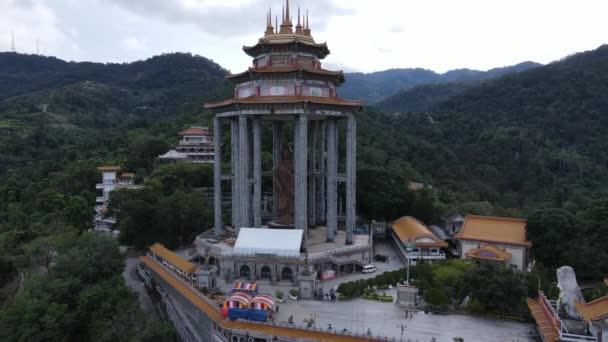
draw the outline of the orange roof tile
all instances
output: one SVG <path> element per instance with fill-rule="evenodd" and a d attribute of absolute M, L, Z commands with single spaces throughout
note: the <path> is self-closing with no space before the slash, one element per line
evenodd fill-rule
<path fill-rule="evenodd" d="M 100 171 L 104 172 L 105 171 L 111 172 L 114 171 L 120 171 L 121 169 L 121 167 L 117 166 L 99 166 L 97 169 Z"/>
<path fill-rule="evenodd" d="M 207 127 L 191 127 L 189 128 L 184 130 L 180 132 L 179 131 L 179 135 L 209 135 L 209 131 Z"/>
<path fill-rule="evenodd" d="M 512 256 L 511 254 L 497 247 L 492 245 L 487 245 L 489 246 L 485 246 L 478 248 L 469 250 L 465 255 L 470 258 L 477 259 L 492 261 L 496 261 L 505 262 L 510 260 Z"/>
<path fill-rule="evenodd" d="M 338 98 L 305 96 L 296 95 L 294 96 L 253 96 L 245 98 L 235 98 L 220 102 L 211 104 L 205 104 L 205 108 L 209 109 L 214 108 L 222 107 L 234 104 L 285 104 L 304 103 L 308 102 L 318 104 L 337 105 L 344 106 L 359 107 L 363 106 L 363 103 L 359 101 L 351 101 Z"/>
<path fill-rule="evenodd" d="M 392 224 L 392 229 L 398 237 L 403 243 L 413 243 L 417 246 L 426 247 L 447 247 L 447 243 L 439 238 L 434 234 L 422 223 L 416 219 L 410 216 L 406 216 L 399 219 Z"/>
<path fill-rule="evenodd" d="M 135 177 L 135 173 L 122 173 L 120 176 L 120 178 L 133 178 Z"/>
<path fill-rule="evenodd" d="M 461 231 L 454 237 L 463 240 L 471 240 L 493 242 L 518 245 L 531 246 L 531 242 L 526 240 L 526 225 L 527 221 L 524 219 L 484 216 L 468 215 L 465 219 Z"/>
<path fill-rule="evenodd" d="M 184 272 L 193 273 L 196 271 L 197 267 L 196 265 L 186 260 L 180 256 L 169 250 L 159 243 L 156 243 L 150 247 L 150 251 L 166 260 L 168 262 L 179 268 Z"/>
<path fill-rule="evenodd" d="M 530 311 L 535 320 L 540 331 L 544 338 L 543 340 L 546 342 L 559 342 L 559 332 L 557 328 L 553 323 L 546 315 L 542 309 L 539 303 L 530 298 L 527 298 L 527 304 Z"/>
<path fill-rule="evenodd" d="M 588 303 L 574 302 L 578 312 L 582 315 L 585 320 L 590 322 L 606 318 L 608 318 L 608 296 L 604 296 Z"/>
<path fill-rule="evenodd" d="M 361 341 L 373 341 L 372 338 L 339 335 L 330 333 L 271 325 L 261 324 L 239 320 L 235 321 L 231 321 L 222 317 L 218 307 L 213 306 L 201 298 L 191 289 L 178 280 L 170 273 L 164 269 L 151 259 L 143 255 L 139 260 L 144 263 L 195 306 L 215 322 L 227 329 L 237 329 L 245 331 L 252 331 L 277 336 L 313 339 L 321 341 L 334 341 L 338 342 Z"/>

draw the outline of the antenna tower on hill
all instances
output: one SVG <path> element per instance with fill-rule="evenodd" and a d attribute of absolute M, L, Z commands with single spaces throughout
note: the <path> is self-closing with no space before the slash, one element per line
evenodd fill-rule
<path fill-rule="evenodd" d="M 14 31 L 11 31 L 11 50 L 12 52 L 16 52 L 15 44 Z"/>

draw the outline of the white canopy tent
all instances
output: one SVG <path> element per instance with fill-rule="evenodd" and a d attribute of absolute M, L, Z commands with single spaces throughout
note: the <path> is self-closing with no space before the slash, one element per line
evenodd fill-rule
<path fill-rule="evenodd" d="M 161 155 L 157 158 L 162 159 L 171 159 L 175 160 L 186 159 L 189 157 L 187 155 L 180 153 L 174 150 L 171 150 L 169 151 L 163 155 Z"/>
<path fill-rule="evenodd" d="M 252 228 L 241 228 L 234 248 L 234 255 L 241 255 L 268 254 L 284 257 L 299 257 L 303 236 L 303 230 L 287 229 L 274 229 Z"/>

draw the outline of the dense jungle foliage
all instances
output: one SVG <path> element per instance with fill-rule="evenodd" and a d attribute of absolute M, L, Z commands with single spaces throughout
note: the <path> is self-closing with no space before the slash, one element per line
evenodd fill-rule
<path fill-rule="evenodd" d="M 211 114 L 202 110 L 202 103 L 229 97 L 232 91 L 220 66 L 202 57 L 185 54 L 165 55 L 130 64 L 69 63 L 47 57 L 0 53 L 0 279 L 2 307 L 0 317 L 16 328 L 2 329 L 7 340 L 29 340 L 43 331 L 42 340 L 56 340 L 58 330 L 67 332 L 71 341 L 97 339 L 100 334 L 112 340 L 102 324 L 90 317 L 110 317 L 118 311 L 125 315 L 139 316 L 134 298 L 119 279 L 124 264 L 110 261 L 120 257 L 117 244 L 88 234 L 99 176 L 96 167 L 102 164 L 117 164 L 127 171 L 136 172 L 145 190 L 130 193 L 118 192 L 112 204 L 122 230 L 120 242 L 141 248 L 158 239 L 172 247 L 186 243 L 196 234 L 211 227 L 211 202 L 195 189 L 211 185 L 209 168 L 183 165 L 159 165 L 156 158 L 177 140 L 176 132 L 192 124 L 210 125 Z M 441 216 L 453 210 L 481 214 L 528 216 L 541 229 L 530 232 L 539 262 L 547 265 L 547 272 L 565 262 L 584 262 L 569 255 L 550 256 L 545 244 L 557 237 L 536 233 L 548 230 L 563 234 L 588 247 L 586 252 L 594 258 L 590 267 L 579 266 L 584 277 L 592 279 L 607 271 L 606 251 L 597 238 L 606 232 L 608 208 L 600 198 L 607 195 L 608 158 L 606 154 L 608 69 L 608 48 L 604 47 L 556 63 L 477 84 L 437 104 L 427 113 L 385 114 L 371 107 L 359 115 L 358 166 L 358 211 L 363 219 L 392 220 L 408 213 L 428 223 L 439 223 Z M 78 269 L 66 256 L 85 263 L 87 256 L 78 255 L 87 244 L 103 246 L 111 264 L 91 265 L 91 272 L 107 276 L 75 280 Z M 172 335 L 165 328 L 143 320 L 121 332 L 142 338 Z M 102 295 L 110 286 L 124 292 L 102 313 L 86 302 Z M 426 183 L 424 191 L 408 191 L 407 181 Z M 45 327 L 32 325 L 33 319 L 47 323 Z M 538 212 L 551 209 L 560 213 Z"/>

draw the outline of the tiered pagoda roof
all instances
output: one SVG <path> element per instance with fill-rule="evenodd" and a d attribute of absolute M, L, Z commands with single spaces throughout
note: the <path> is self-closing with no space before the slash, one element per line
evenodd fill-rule
<path fill-rule="evenodd" d="M 269 66 L 271 67 L 255 68 L 249 68 L 247 71 L 236 74 L 230 74 L 226 76 L 226 78 L 238 83 L 245 81 L 254 79 L 260 75 L 277 74 L 295 74 L 301 77 L 304 74 L 310 74 L 307 76 L 319 76 L 331 80 L 334 84 L 339 85 L 345 82 L 345 79 L 343 71 L 333 71 L 320 68 L 305 68 L 297 66 Z"/>
<path fill-rule="evenodd" d="M 353 107 L 361 107 L 363 102 L 357 101 L 353 101 L 336 98 L 294 95 L 296 96 L 254 96 L 243 98 L 235 98 L 216 103 L 205 105 L 205 108 L 211 109 L 214 108 L 223 107 L 235 104 L 294 104 L 303 103 L 301 104 L 309 103 L 325 105 L 333 105 Z"/>
<path fill-rule="evenodd" d="M 338 97 L 336 88 L 345 82 L 344 72 L 322 69 L 320 60 L 324 59 L 330 52 L 326 43 L 317 44 L 312 36 L 308 13 L 302 15 L 299 8 L 295 30 L 290 13 L 289 0 L 287 0 L 282 12 L 282 21 L 280 25 L 277 18 L 273 27 L 271 10 L 267 11 L 266 30 L 263 37 L 259 39 L 256 45 L 243 48 L 246 53 L 254 58 L 253 66 L 243 72 L 225 76 L 236 85 L 234 98 L 216 103 L 206 104 L 205 108 L 221 111 L 233 109 L 260 109 L 273 111 L 278 105 L 290 105 L 298 107 L 309 104 L 314 104 L 316 108 L 351 112 L 359 110 L 363 106 L 362 102 L 345 100 Z"/>

